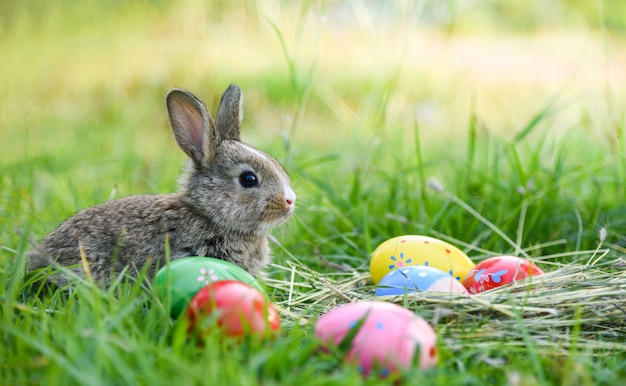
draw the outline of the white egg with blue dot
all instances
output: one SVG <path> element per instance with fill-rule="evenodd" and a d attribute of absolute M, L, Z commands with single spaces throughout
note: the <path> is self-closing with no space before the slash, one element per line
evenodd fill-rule
<path fill-rule="evenodd" d="M 449 272 L 447 273 L 438 269 L 427 266 L 407 266 L 403 268 L 394 270 L 385 275 L 378 284 L 376 290 L 376 296 L 402 295 L 415 292 L 443 292 L 466 295 L 469 294 L 462 283 Z"/>

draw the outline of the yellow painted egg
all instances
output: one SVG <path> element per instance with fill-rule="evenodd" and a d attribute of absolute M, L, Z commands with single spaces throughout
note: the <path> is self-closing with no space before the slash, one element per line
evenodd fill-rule
<path fill-rule="evenodd" d="M 432 237 L 417 235 L 406 235 L 389 239 L 378 246 L 371 256 L 370 265 L 370 272 L 374 284 L 378 284 L 385 275 L 394 270 L 408 266 L 428 266 L 448 273 L 457 280 L 463 283 L 467 275 L 475 265 L 461 250 L 446 242 Z"/>

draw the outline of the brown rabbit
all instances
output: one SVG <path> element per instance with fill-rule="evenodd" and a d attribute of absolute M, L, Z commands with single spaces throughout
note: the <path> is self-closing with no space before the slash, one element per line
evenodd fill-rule
<path fill-rule="evenodd" d="M 82 210 L 64 222 L 28 254 L 30 270 L 57 265 L 71 268 L 79 276 L 85 277 L 80 248 L 84 251 L 92 278 L 106 286 L 111 277 L 127 269 L 131 276 L 152 260 L 147 276 L 152 277 L 157 266 L 164 266 L 168 239 L 171 260 L 191 256 L 209 256 L 232 262 L 255 274 L 269 263 L 268 231 L 286 221 L 294 211 L 296 197 L 287 174 L 274 158 L 240 141 L 240 127 L 242 120 L 242 96 L 238 85 L 232 85 L 224 92 L 215 122 L 202 101 L 192 94 L 182 89 L 172 89 L 167 93 L 166 100 L 170 125 L 179 146 L 190 158 L 188 169 L 179 192 L 166 195 L 138 195 L 111 201 Z M 68 276 L 54 275 L 49 280 L 62 285 L 68 283 Z"/>

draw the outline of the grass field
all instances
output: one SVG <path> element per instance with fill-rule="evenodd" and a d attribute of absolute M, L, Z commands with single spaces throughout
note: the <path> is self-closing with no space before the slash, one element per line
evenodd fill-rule
<path fill-rule="evenodd" d="M 309 385 L 385 384 L 390 380 L 362 379 L 356 368 L 318 349 L 311 329 L 319 315 L 346 301 L 374 299 L 368 271 L 370 253 L 384 240 L 401 234 L 422 234 L 444 239 L 465 251 L 475 261 L 497 254 L 528 256 L 548 273 L 530 289 L 508 288 L 468 298 L 419 295 L 405 299 L 407 306 L 432 324 L 439 336 L 440 365 L 431 371 L 410 370 L 403 374 L 406 384 L 615 385 L 626 383 L 626 42 L 626 7 L 621 0 L 588 2 L 494 1 L 241 1 L 87 1 L 12 1 L 0 3 L 0 384 L 158 385 L 162 384 Z M 179 322 L 171 319 L 145 283 L 122 283 L 105 292 L 82 283 L 67 291 L 39 295 L 24 267 L 29 238 L 37 241 L 78 210 L 114 198 L 136 194 L 174 191 L 185 156 L 176 146 L 167 124 L 164 97 L 169 87 L 183 87 L 201 96 L 214 114 L 222 92 L 231 82 L 241 85 L 246 103 L 242 139 L 278 158 L 291 175 L 298 198 L 297 215 L 274 233 L 274 263 L 263 280 L 272 301 L 282 309 L 282 333 L 277 341 L 239 345 L 210 336 L 203 346 L 186 338 Z"/>

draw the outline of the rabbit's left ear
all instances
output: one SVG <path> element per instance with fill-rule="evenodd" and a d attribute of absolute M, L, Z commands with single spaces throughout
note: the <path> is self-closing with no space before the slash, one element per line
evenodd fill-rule
<path fill-rule="evenodd" d="M 240 129 L 243 118 L 243 99 L 240 88 L 235 84 L 231 84 L 225 91 L 222 96 L 217 115 L 216 123 L 218 132 L 223 140 L 231 140 L 240 141 Z"/>
<path fill-rule="evenodd" d="M 179 89 L 171 89 L 166 96 L 166 101 L 170 125 L 179 146 L 198 166 L 213 157 L 222 139 L 210 114 L 201 100 L 191 93 L 185 90 Z"/>

